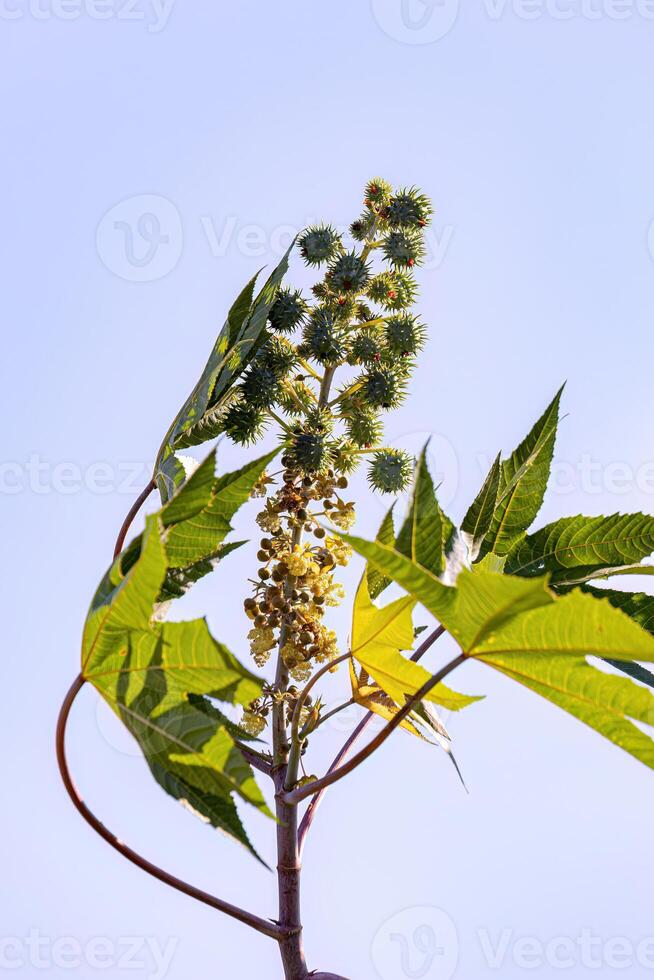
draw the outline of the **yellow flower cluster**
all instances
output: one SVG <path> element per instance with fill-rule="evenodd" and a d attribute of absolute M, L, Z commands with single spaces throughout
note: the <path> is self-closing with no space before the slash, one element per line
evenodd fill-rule
<path fill-rule="evenodd" d="M 320 571 L 320 567 L 314 558 L 310 545 L 296 545 L 292 551 L 279 553 L 280 560 L 284 562 L 290 574 L 295 577 L 310 576 L 318 575 Z"/>
<path fill-rule="evenodd" d="M 248 636 L 250 640 L 251 651 L 254 659 L 258 666 L 263 666 L 268 660 L 270 656 L 270 651 L 275 647 L 276 643 L 275 634 L 273 629 L 269 627 L 255 627 L 249 631 Z"/>
<path fill-rule="evenodd" d="M 250 736 L 257 737 L 266 729 L 266 719 L 260 715 L 244 708 L 241 720 L 241 726 Z"/>
<path fill-rule="evenodd" d="M 353 502 L 344 502 L 338 498 L 336 507 L 329 511 L 329 520 L 340 529 L 347 532 L 352 528 L 356 520 L 356 516 Z"/>
<path fill-rule="evenodd" d="M 345 566 L 348 564 L 353 552 L 351 546 L 339 539 L 332 537 L 326 538 L 326 548 L 331 554 L 338 565 Z"/>
<path fill-rule="evenodd" d="M 279 513 L 269 500 L 264 510 L 257 514 L 256 521 L 263 532 L 274 533 L 280 530 L 281 526 L 281 521 Z"/>

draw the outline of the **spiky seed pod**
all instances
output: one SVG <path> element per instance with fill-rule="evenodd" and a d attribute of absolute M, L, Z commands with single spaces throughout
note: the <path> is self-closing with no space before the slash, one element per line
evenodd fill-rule
<path fill-rule="evenodd" d="M 351 341 L 348 363 L 355 365 L 362 365 L 368 367 L 380 361 L 382 356 L 383 336 L 379 329 L 369 328 L 364 330 L 358 331 Z"/>
<path fill-rule="evenodd" d="M 265 412 L 260 407 L 244 401 L 237 401 L 228 408 L 223 419 L 223 430 L 230 439 L 240 445 L 248 445 L 258 440 L 261 436 L 265 428 L 266 420 Z"/>
<path fill-rule="evenodd" d="M 370 371 L 365 377 L 360 392 L 362 398 L 367 406 L 378 409 L 389 409 L 397 407 L 402 401 L 405 394 L 405 379 L 394 370 L 389 368 L 380 368 Z"/>
<path fill-rule="evenodd" d="M 290 333 L 304 322 L 307 310 L 307 305 L 300 291 L 284 288 L 279 290 L 277 297 L 269 313 L 269 320 L 274 330 L 283 333 Z"/>
<path fill-rule="evenodd" d="M 368 479 L 373 488 L 383 493 L 398 493 L 406 489 L 411 480 L 413 467 L 411 458 L 404 450 L 379 450 L 375 455 L 369 466 Z"/>
<path fill-rule="evenodd" d="M 376 216 L 370 210 L 366 210 L 363 214 L 350 225 L 350 233 L 355 240 L 362 242 L 369 238 L 372 234 L 375 226 Z"/>
<path fill-rule="evenodd" d="M 380 418 L 375 412 L 368 409 L 363 409 L 345 418 L 345 426 L 348 439 L 358 447 L 369 447 L 378 444 L 383 434 L 383 425 Z"/>
<path fill-rule="evenodd" d="M 303 431 L 296 435 L 292 443 L 290 454 L 296 467 L 303 472 L 318 472 L 326 470 L 333 463 L 333 448 L 325 433 Z"/>
<path fill-rule="evenodd" d="M 388 296 L 389 291 L 392 291 L 394 284 L 394 278 L 392 274 L 388 272 L 384 272 L 372 277 L 366 288 L 366 295 L 373 301 L 379 303 L 384 303 Z"/>
<path fill-rule="evenodd" d="M 421 232 L 411 229 L 407 230 L 398 230 L 390 232 L 383 242 L 383 251 L 387 260 L 397 267 L 403 267 L 411 268 L 420 263 L 424 257 L 425 249 Z"/>
<path fill-rule="evenodd" d="M 360 456 L 357 452 L 357 446 L 350 442 L 341 442 L 334 451 L 333 458 L 333 465 L 336 472 L 344 475 L 348 475 L 354 472 L 360 463 Z"/>
<path fill-rule="evenodd" d="M 342 255 L 336 258 L 330 267 L 329 274 L 330 287 L 337 292 L 359 292 L 363 290 L 370 277 L 369 265 L 354 251 Z"/>
<path fill-rule="evenodd" d="M 288 414 L 292 416 L 303 415 L 312 407 L 313 403 L 312 392 L 304 382 L 287 380 L 281 386 L 277 396 L 277 404 Z"/>
<path fill-rule="evenodd" d="M 354 296 L 345 294 L 329 294 L 326 304 L 337 316 L 343 323 L 348 322 L 355 316 L 357 308 L 357 303 Z"/>
<path fill-rule="evenodd" d="M 256 361 L 248 369 L 241 386 L 241 390 L 244 401 L 258 409 L 265 409 L 271 407 L 278 397 L 280 388 L 278 375 L 264 362 Z"/>
<path fill-rule="evenodd" d="M 257 356 L 255 363 L 262 363 L 280 379 L 286 377 L 296 366 L 298 362 L 296 346 L 283 336 L 271 336 Z"/>
<path fill-rule="evenodd" d="M 341 237 L 331 225 L 319 225 L 308 229 L 300 238 L 298 243 L 301 255 L 308 266 L 318 266 L 325 262 L 332 260 L 342 248 Z"/>
<path fill-rule="evenodd" d="M 388 204 L 391 198 L 392 192 L 392 186 L 386 181 L 380 178 L 374 178 L 366 184 L 365 196 L 366 200 L 378 206 Z"/>
<path fill-rule="evenodd" d="M 303 333 L 303 342 L 302 349 L 317 361 L 326 366 L 336 364 L 345 359 L 347 352 L 346 340 L 342 322 L 336 314 L 327 308 L 318 308 L 312 316 Z"/>
<path fill-rule="evenodd" d="M 396 271 L 389 275 L 389 287 L 384 298 L 378 300 L 387 310 L 398 311 L 405 309 L 413 304 L 417 295 L 418 289 L 416 281 L 410 274 Z"/>
<path fill-rule="evenodd" d="M 324 282 L 320 282 L 315 284 L 311 287 L 311 291 L 316 298 L 320 300 L 324 300 L 328 298 L 331 294 L 329 289 Z"/>
<path fill-rule="evenodd" d="M 330 433 L 334 430 L 335 420 L 333 413 L 327 408 L 320 408 L 313 405 L 306 415 L 305 424 L 305 428 L 324 433 Z"/>
<path fill-rule="evenodd" d="M 424 346 L 426 333 L 425 327 L 418 321 L 416 317 L 406 313 L 389 319 L 385 325 L 385 338 L 388 349 L 392 354 L 404 357 L 417 353 Z"/>
<path fill-rule="evenodd" d="M 408 188 L 400 191 L 392 197 L 386 210 L 386 215 L 390 226 L 398 228 L 421 228 L 426 226 L 429 222 L 433 213 L 433 209 L 430 200 L 416 188 Z"/>

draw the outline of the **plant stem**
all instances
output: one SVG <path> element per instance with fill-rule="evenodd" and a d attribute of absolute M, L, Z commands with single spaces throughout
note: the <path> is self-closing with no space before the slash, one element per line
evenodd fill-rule
<path fill-rule="evenodd" d="M 319 399 L 319 408 L 324 408 L 327 406 L 332 382 L 336 371 L 336 366 L 326 368 L 321 384 Z"/>
<path fill-rule="evenodd" d="M 275 686 L 277 698 L 273 707 L 273 768 L 272 772 L 275 788 L 277 827 L 277 864 L 280 926 L 286 931 L 286 936 L 278 941 L 286 980 L 308 980 L 308 970 L 303 949 L 300 895 L 301 867 L 298 845 L 298 822 L 297 805 L 284 799 L 284 788 L 286 784 L 295 785 L 301 752 L 294 753 L 292 759 L 288 757 L 289 744 L 287 740 L 286 705 L 282 696 L 288 688 L 288 673 L 281 652 L 286 641 L 287 630 L 283 624 L 280 634 Z M 336 367 L 326 369 L 320 385 L 319 406 L 324 409 L 328 401 L 330 390 Z M 301 542 L 302 535 L 302 524 L 293 529 L 291 545 L 292 549 Z M 287 597 L 292 593 L 294 581 L 289 575 L 284 586 Z"/>
<path fill-rule="evenodd" d="M 69 768 L 65 748 L 65 737 L 67 724 L 73 703 L 85 683 L 85 678 L 80 674 L 72 684 L 63 702 L 58 719 L 56 737 L 56 749 L 59 768 L 64 785 L 72 802 L 85 821 L 112 847 L 133 864 L 164 883 L 205 904 L 249 926 L 259 932 L 280 942 L 287 940 L 287 931 L 282 927 L 270 921 L 259 917 L 211 895 L 177 878 L 150 862 L 127 846 L 112 833 L 103 824 L 84 803 L 73 781 Z"/>
<path fill-rule="evenodd" d="M 357 704 L 357 700 L 353 697 L 337 706 L 325 714 L 321 715 L 311 734 L 315 733 L 323 724 L 342 711 Z"/>
<path fill-rule="evenodd" d="M 347 775 L 361 764 L 379 748 L 402 722 L 418 703 L 424 699 L 428 693 L 452 671 L 468 659 L 466 654 L 462 653 L 439 671 L 424 684 L 405 704 L 378 734 L 355 756 L 332 772 L 313 782 L 284 794 L 285 801 L 290 804 L 299 803 Z"/>
<path fill-rule="evenodd" d="M 335 772 L 345 760 L 353 747 L 375 716 L 374 712 L 369 711 L 358 724 L 339 751 L 328 770 L 328 774 Z M 324 786 L 312 799 L 300 824 L 298 835 L 298 844 L 300 855 L 302 854 L 307 835 L 316 815 L 317 810 L 328 788 Z M 429 635 L 412 655 L 410 659 L 417 663 L 431 647 L 446 631 L 444 627 L 440 625 L 429 634 Z M 331 712 L 321 719 L 321 725 L 331 715 L 354 702 L 354 698 L 350 701 Z"/>
<path fill-rule="evenodd" d="M 316 380 L 322 383 L 322 376 L 303 358 L 299 358 L 298 362 L 302 368 Z"/>
<path fill-rule="evenodd" d="M 287 935 L 279 941 L 280 951 L 285 973 L 286 980 L 304 980 L 308 973 L 303 947 L 300 896 L 301 865 L 297 843 L 297 806 L 284 801 L 283 793 L 287 767 L 282 764 L 273 774 L 276 796 L 277 838 L 277 862 L 279 909 L 279 921 Z"/>
<path fill-rule="evenodd" d="M 300 716 L 308 695 L 319 679 L 339 664 L 351 658 L 352 654 L 348 652 L 325 664 L 315 673 L 298 697 L 294 711 L 291 727 L 291 747 L 288 768 L 285 783 L 285 789 L 290 789 L 296 782 L 303 740 L 300 733 Z"/>
<path fill-rule="evenodd" d="M 116 542 L 113 556 L 115 560 L 123 549 L 126 536 L 133 521 L 138 512 L 145 501 L 154 490 L 156 486 L 155 481 L 151 480 L 149 484 L 145 487 L 130 509 L 120 529 Z"/>

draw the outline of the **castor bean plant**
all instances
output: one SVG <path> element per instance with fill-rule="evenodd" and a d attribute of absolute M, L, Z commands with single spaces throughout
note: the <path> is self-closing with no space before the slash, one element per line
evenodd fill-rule
<path fill-rule="evenodd" d="M 438 710 L 466 710 L 479 699 L 446 686 L 445 679 L 467 660 L 478 660 L 570 713 L 652 769 L 654 744 L 644 728 L 654 720 L 654 676 L 645 665 L 654 660 L 654 598 L 597 584 L 614 575 L 653 574 L 654 518 L 640 513 L 605 517 L 568 516 L 532 531 L 547 487 L 563 391 L 559 391 L 521 444 L 505 459 L 499 454 L 459 527 L 439 505 L 425 449 L 417 459 L 384 442 L 384 418 L 406 399 L 428 330 L 416 306 L 425 230 L 433 215 L 429 199 L 416 188 L 395 189 L 377 177 L 365 189 L 362 212 L 345 235 L 328 223 L 306 229 L 291 246 L 318 279 L 308 294 L 285 282 L 289 253 L 257 293 L 255 276 L 235 300 L 196 387 L 167 431 L 151 479 L 120 530 L 113 561 L 96 589 L 81 638 L 81 670 L 62 706 L 57 735 L 58 760 L 67 789 L 80 813 L 115 849 L 157 878 L 269 937 L 279 954 L 285 979 L 330 978 L 304 952 L 300 889 L 302 849 L 325 792 L 403 730 L 451 752 L 451 741 Z M 271 915 L 241 908 L 171 876 L 119 841 L 85 805 L 73 784 L 65 755 L 65 727 L 75 696 L 87 682 L 107 701 L 139 745 L 156 782 L 190 811 L 256 853 L 241 818 L 248 805 L 269 817 L 279 885 L 279 908 Z M 246 625 L 238 657 L 210 633 L 205 619 L 184 622 L 168 619 L 169 607 L 243 543 L 230 541 L 231 520 L 249 500 L 253 511 L 252 577 L 231 589 L 223 615 L 242 605 Z M 354 703 L 363 709 L 362 718 L 326 772 L 312 776 L 311 750 L 327 719 Z M 371 493 L 386 494 L 391 504 L 375 541 L 353 535 L 358 501 L 350 499 L 349 478 L 360 465 L 366 468 Z M 330 612 L 346 598 L 338 573 L 356 554 L 366 562 L 353 602 L 350 636 L 338 636 Z M 459 654 L 433 674 L 418 662 L 445 632 L 457 642 Z M 335 702 L 325 694 L 326 674 L 346 670 L 352 694 Z M 161 506 L 128 542 L 129 528 L 143 501 L 157 490 Z M 243 448 L 243 466 L 223 473 L 219 446 L 225 437 Z M 414 626 L 413 613 L 420 604 L 436 621 L 424 634 Z M 270 430 L 278 436 L 274 449 L 262 455 L 252 448 Z M 394 500 L 410 487 L 408 512 L 396 523 Z M 201 462 L 184 451 L 219 440 Z M 374 716 L 382 718 L 369 740 L 354 748 Z M 384 601 L 383 594 L 394 582 L 400 597 Z M 270 809 L 258 781 L 271 783 Z"/>

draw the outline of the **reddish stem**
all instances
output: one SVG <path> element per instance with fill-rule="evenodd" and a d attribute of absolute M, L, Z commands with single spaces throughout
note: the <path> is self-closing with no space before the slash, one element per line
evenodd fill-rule
<path fill-rule="evenodd" d="M 57 760 L 64 785 L 72 802 L 85 821 L 111 846 L 124 857 L 142 870 L 175 889 L 219 911 L 224 913 L 279 942 L 284 941 L 292 930 L 285 929 L 271 921 L 263 919 L 209 894 L 177 878 L 147 860 L 127 846 L 108 830 L 84 803 L 71 777 L 65 750 L 65 738 L 66 726 L 73 703 L 85 683 L 85 678 L 80 674 L 74 681 L 63 702 L 58 719 L 56 737 Z"/>
<path fill-rule="evenodd" d="M 402 723 L 420 701 L 424 700 L 428 693 L 450 673 L 468 659 L 467 654 L 462 652 L 452 661 L 427 680 L 423 686 L 405 702 L 398 712 L 372 740 L 350 760 L 332 772 L 310 783 L 283 794 L 282 799 L 286 804 L 293 806 L 314 795 L 324 788 L 342 779 L 370 757 Z"/>
<path fill-rule="evenodd" d="M 338 769 L 345 760 L 354 746 L 374 717 L 374 712 L 370 711 L 362 719 L 342 747 L 330 766 L 326 775 L 329 776 Z M 329 786 L 325 785 L 312 799 L 300 824 L 298 835 L 298 848 L 301 857 L 308 832 L 315 818 L 317 810 Z M 423 642 L 413 654 L 410 659 L 415 662 L 419 661 L 431 647 L 446 631 L 444 627 L 439 625 Z"/>
<path fill-rule="evenodd" d="M 122 551 L 127 534 L 133 521 L 141 507 L 156 487 L 154 478 L 143 490 L 130 509 L 122 525 L 117 538 L 114 550 L 114 561 Z"/>

